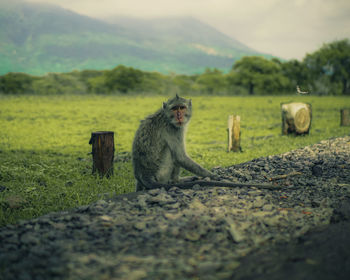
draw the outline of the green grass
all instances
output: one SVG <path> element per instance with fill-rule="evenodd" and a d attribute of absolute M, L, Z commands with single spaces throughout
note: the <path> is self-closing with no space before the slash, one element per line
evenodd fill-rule
<path fill-rule="evenodd" d="M 116 157 L 130 152 L 133 137 L 140 120 L 160 107 L 166 97 L 149 97 L 89 96 L 0 96 L 0 225 L 16 222 L 21 219 L 27 219 L 39 216 L 49 212 L 62 210 L 90 203 L 108 195 L 134 191 L 134 181 L 130 162 L 119 161 L 115 163 L 114 175 L 109 179 L 101 179 L 91 175 L 91 147 L 88 143 L 92 131 L 109 130 L 115 132 Z M 350 98 L 340 97 L 307 97 L 289 96 L 286 97 L 193 97 L 194 114 L 187 133 L 187 151 L 193 158 L 207 168 L 218 166 L 228 166 L 260 157 L 284 152 L 332 137 L 348 135 L 350 131 L 349 127 L 340 127 L 340 108 L 350 107 Z M 280 102 L 299 101 L 311 103 L 313 110 L 312 128 L 310 135 L 298 137 L 281 135 L 281 123 Z M 243 153 L 227 153 L 227 119 L 229 114 L 237 114 L 241 116 L 242 143 Z"/>

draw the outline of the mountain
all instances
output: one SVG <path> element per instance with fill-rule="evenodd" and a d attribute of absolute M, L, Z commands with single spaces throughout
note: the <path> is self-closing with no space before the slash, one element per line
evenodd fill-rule
<path fill-rule="evenodd" d="M 220 32 L 214 28 L 194 18 L 190 17 L 157 18 L 155 19 L 143 19 L 121 16 L 108 18 L 105 21 L 116 24 L 130 30 L 139 38 L 149 39 L 148 38 L 157 40 L 166 41 L 173 43 L 191 44 L 209 46 L 213 45 L 220 48 L 227 48 L 245 52 L 247 51 L 254 52 L 254 50 L 250 49 L 238 41 Z"/>
<path fill-rule="evenodd" d="M 120 64 L 137 68 L 142 70 L 155 71 L 166 73 L 172 72 L 190 74 L 203 72 L 206 67 L 217 68 L 226 71 L 230 69 L 234 61 L 245 55 L 263 55 L 208 25 L 190 17 L 150 19 L 149 20 L 124 17 L 115 17 L 102 20 L 81 15 L 54 5 L 29 3 L 18 0 L 13 0 L 9 3 L 0 3 L 0 75 L 9 72 L 23 72 L 39 75 L 49 72 L 68 72 L 73 70 L 92 69 L 110 69 Z"/>

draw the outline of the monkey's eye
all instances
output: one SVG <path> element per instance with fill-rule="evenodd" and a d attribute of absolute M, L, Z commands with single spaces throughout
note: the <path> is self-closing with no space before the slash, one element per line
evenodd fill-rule
<path fill-rule="evenodd" d="M 175 111 L 182 110 L 186 109 L 186 106 L 182 105 L 176 105 L 170 108 L 172 109 L 170 110 Z"/>

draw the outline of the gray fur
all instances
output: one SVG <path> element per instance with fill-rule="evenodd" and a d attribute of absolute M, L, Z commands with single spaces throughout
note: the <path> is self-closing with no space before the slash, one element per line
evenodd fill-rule
<path fill-rule="evenodd" d="M 201 166 L 190 158 L 187 154 L 185 148 L 185 139 L 186 127 L 192 115 L 192 107 L 191 100 L 186 99 L 176 96 L 164 103 L 162 108 L 142 121 L 135 135 L 132 150 L 132 158 L 134 173 L 136 180 L 136 191 L 155 188 L 173 183 L 179 182 L 179 175 L 181 167 L 199 176 L 215 178 L 215 175 Z M 179 106 L 186 106 L 187 109 L 184 115 L 184 121 L 179 125 L 171 109 L 174 105 Z"/>

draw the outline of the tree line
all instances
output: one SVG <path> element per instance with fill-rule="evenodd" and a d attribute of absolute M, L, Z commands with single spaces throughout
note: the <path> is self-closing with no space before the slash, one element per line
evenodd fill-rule
<path fill-rule="evenodd" d="M 350 95 L 350 43 L 348 39 L 344 39 L 325 44 L 318 50 L 311 54 L 307 54 L 302 61 L 294 60 L 283 61 L 276 58 L 268 59 L 258 56 L 246 56 L 235 62 L 229 72 L 225 73 L 217 69 L 206 69 L 203 74 L 187 75 L 170 74 L 166 75 L 156 72 L 147 72 L 120 65 L 111 70 L 91 70 L 75 71 L 68 73 L 52 73 L 42 76 L 34 76 L 23 73 L 8 73 L 0 77 L 0 94 L 37 94 L 41 95 L 60 94 L 84 94 L 88 93 L 99 94 L 169 94 L 185 92 L 187 94 L 228 95 L 278 95 L 296 93 L 296 85 L 304 90 L 316 95 Z"/>

